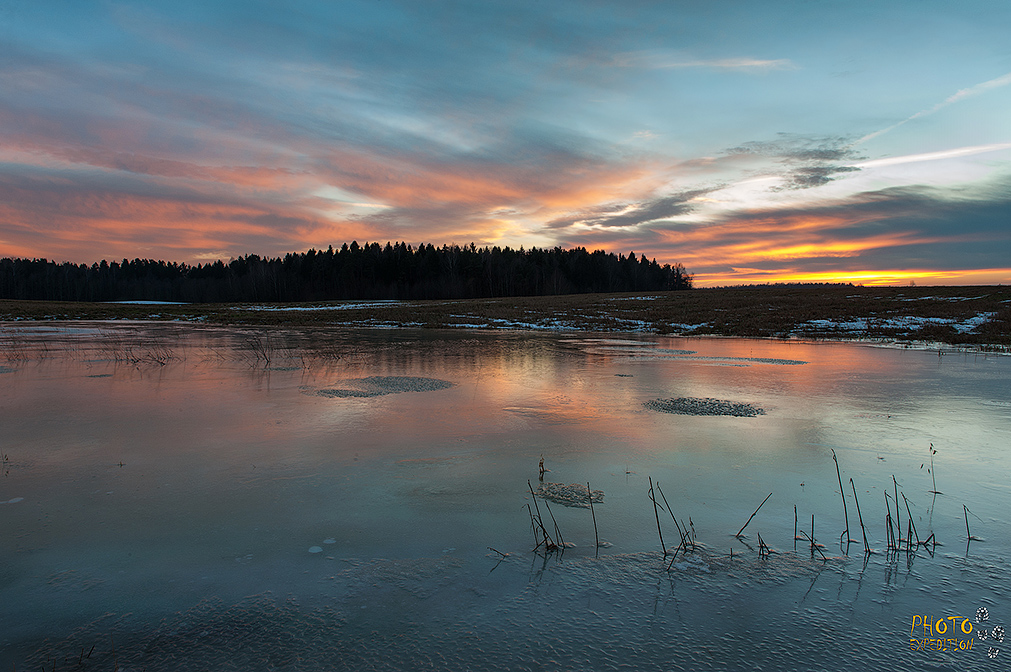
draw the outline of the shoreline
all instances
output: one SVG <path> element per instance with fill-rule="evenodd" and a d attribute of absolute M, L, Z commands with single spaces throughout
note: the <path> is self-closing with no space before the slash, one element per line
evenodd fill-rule
<path fill-rule="evenodd" d="M 955 344 L 936 341 L 905 341 L 893 339 L 858 337 L 815 337 L 804 335 L 792 335 L 788 337 L 752 336 L 746 335 L 659 333 L 644 331 L 599 330 L 571 328 L 544 329 L 475 325 L 428 326 L 413 324 L 381 324 L 345 323 L 305 325 L 301 324 L 280 324 L 260 325 L 240 323 L 219 323 L 200 320 L 111 318 L 101 319 L 82 318 L 74 319 L 0 320 L 0 361 L 5 348 L 11 344 L 11 332 L 23 328 L 51 326 L 54 330 L 92 325 L 96 328 L 123 326 L 141 328 L 145 326 L 189 327 L 228 331 L 232 330 L 266 334 L 273 331 L 281 332 L 320 331 L 332 330 L 341 331 L 444 331 L 462 333 L 469 332 L 487 334 L 540 335 L 607 337 L 627 336 L 658 337 L 691 340 L 749 340 L 803 344 L 846 344 L 893 350 L 906 350 L 922 352 L 936 352 L 939 357 L 951 354 L 977 354 L 999 356 L 1011 356 L 1011 347 L 997 344 Z"/>
<path fill-rule="evenodd" d="M 590 294 L 479 299 L 411 301 L 371 299 L 280 304 L 273 303 L 239 304 L 102 303 L 44 302 L 0 300 L 0 322 L 14 324 L 46 322 L 121 321 L 194 323 L 251 328 L 417 328 L 484 329 L 498 331 L 650 334 L 663 336 L 859 342 L 890 347 L 943 350 L 947 348 L 980 352 L 1011 353 L 1011 287 L 998 286 L 881 288 L 836 285 L 828 286 L 772 286 L 701 289 L 663 293 Z"/>

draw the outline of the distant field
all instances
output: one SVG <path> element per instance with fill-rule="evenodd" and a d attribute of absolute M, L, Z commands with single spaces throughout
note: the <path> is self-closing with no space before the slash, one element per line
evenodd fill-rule
<path fill-rule="evenodd" d="M 215 324 L 295 327 L 308 326 L 413 326 L 431 328 L 460 328 L 582 330 L 669 334 L 788 338 L 872 339 L 936 342 L 959 345 L 1008 349 L 1011 344 L 1011 288 L 1000 286 L 964 287 L 931 287 L 777 286 L 773 285 L 637 294 L 597 294 L 444 301 L 364 301 L 299 304 L 182 304 L 71 303 L 0 301 L 0 320 L 106 320 L 111 319 L 199 321 Z"/>

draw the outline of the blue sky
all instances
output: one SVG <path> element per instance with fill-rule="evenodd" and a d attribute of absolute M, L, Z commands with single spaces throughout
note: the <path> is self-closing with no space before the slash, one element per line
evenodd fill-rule
<path fill-rule="evenodd" d="M 600 248 L 684 263 L 702 285 L 799 280 L 945 284 L 1011 282 L 1011 2 L 693 2 L 413 3 L 378 0 L 363 2 L 41 2 L 0 3 L 0 254 L 82 262 L 129 257 L 200 262 L 252 253 L 270 256 L 354 240 Z"/>

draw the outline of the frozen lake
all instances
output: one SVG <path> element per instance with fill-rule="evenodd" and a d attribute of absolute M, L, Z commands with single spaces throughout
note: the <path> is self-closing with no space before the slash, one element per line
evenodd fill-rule
<path fill-rule="evenodd" d="M 993 640 L 1011 620 L 1008 602 L 1011 490 L 1011 357 L 884 348 L 858 344 L 612 335 L 408 330 L 269 332 L 171 324 L 5 324 L 0 332 L 0 669 L 213 670 L 449 669 L 454 670 L 765 669 L 1004 670 L 1011 648 Z M 567 549 L 534 553 L 528 484 L 538 489 L 541 457 L 544 482 L 603 491 L 593 510 L 549 503 Z M 695 535 L 696 548 L 663 558 L 656 519 L 671 550 L 681 545 L 672 517 L 649 500 L 650 479 Z M 917 538 L 941 542 L 887 553 L 886 505 L 894 518 L 897 492 L 903 538 L 911 515 Z M 833 451 L 839 460 L 852 544 L 840 544 L 845 521 Z M 795 538 L 795 511 L 801 532 L 810 534 L 812 514 L 821 551 Z M 853 489 L 873 554 L 865 556 Z M 739 540 L 734 535 L 770 492 Z M 544 499 L 537 507 L 554 535 Z M 760 554 L 758 533 L 773 554 Z"/>

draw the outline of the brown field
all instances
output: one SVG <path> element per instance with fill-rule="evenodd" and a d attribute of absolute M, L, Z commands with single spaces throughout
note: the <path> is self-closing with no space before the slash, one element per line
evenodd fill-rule
<path fill-rule="evenodd" d="M 874 339 L 904 342 L 923 342 L 1006 350 L 1011 346 L 1011 288 L 1000 286 L 950 287 L 866 287 L 843 285 L 769 285 L 644 294 L 594 294 L 466 300 L 383 302 L 360 301 L 301 304 L 200 304 L 166 305 L 0 301 L 0 320 L 109 320 L 113 319 L 201 321 L 208 324 L 295 327 L 354 326 L 409 326 L 436 328 L 542 329 L 783 338 Z"/>

